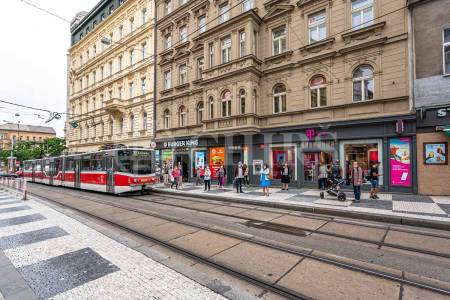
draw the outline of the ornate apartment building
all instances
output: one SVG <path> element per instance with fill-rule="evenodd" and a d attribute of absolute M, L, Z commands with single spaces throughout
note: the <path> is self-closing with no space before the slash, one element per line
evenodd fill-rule
<path fill-rule="evenodd" d="M 383 176 L 381 183 L 386 190 L 413 191 L 415 184 L 415 118 L 410 97 L 408 58 L 408 24 L 406 3 L 402 0 L 270 0 L 264 1 L 237 0 L 156 0 L 157 65 L 156 122 L 157 146 L 161 163 L 175 163 L 182 165 L 185 178 L 193 177 L 197 168 L 208 164 L 215 168 L 217 164 L 225 164 L 230 172 L 239 160 L 249 165 L 251 178 L 257 180 L 261 163 L 268 163 L 275 181 L 281 177 L 280 165 L 286 161 L 291 168 L 293 180 L 298 186 L 317 185 L 318 165 L 339 159 L 346 176 L 352 161 L 358 161 L 366 170 L 375 161 L 379 161 Z M 400 167 L 392 160 L 399 157 Z"/>
<path fill-rule="evenodd" d="M 111 143 L 124 145 L 149 147 L 154 135 L 153 125 L 154 73 L 154 5 L 152 1 L 140 0 L 101 0 L 90 12 L 77 14 L 71 25 L 71 40 L 72 46 L 69 50 L 69 86 L 67 142 L 70 152 L 82 152 L 96 150 L 103 145 Z"/>

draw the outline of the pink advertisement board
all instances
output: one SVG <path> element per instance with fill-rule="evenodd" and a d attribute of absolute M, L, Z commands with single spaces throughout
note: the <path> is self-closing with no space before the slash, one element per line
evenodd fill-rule
<path fill-rule="evenodd" d="M 411 155 L 410 151 L 411 147 L 411 139 L 407 137 L 403 138 L 391 138 L 389 146 L 390 148 L 390 184 L 394 186 L 411 187 Z"/>

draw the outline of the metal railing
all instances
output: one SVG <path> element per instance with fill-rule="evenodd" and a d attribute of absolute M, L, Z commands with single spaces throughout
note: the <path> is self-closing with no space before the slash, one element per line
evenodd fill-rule
<path fill-rule="evenodd" d="M 22 178 L 5 177 L 1 177 L 0 180 L 0 188 L 3 189 L 16 193 L 19 198 L 20 196 L 22 200 L 27 200 L 27 183 L 26 179 Z"/>

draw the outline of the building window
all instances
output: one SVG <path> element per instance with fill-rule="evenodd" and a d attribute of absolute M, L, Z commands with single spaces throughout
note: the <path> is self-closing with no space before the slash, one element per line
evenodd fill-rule
<path fill-rule="evenodd" d="M 119 30 L 119 40 L 122 39 L 123 35 L 123 26 L 121 25 L 118 30 Z"/>
<path fill-rule="evenodd" d="M 246 35 L 245 31 L 240 31 L 239 34 L 239 57 L 242 57 L 246 55 Z"/>
<path fill-rule="evenodd" d="M 209 57 L 209 66 L 210 68 L 214 66 L 214 44 L 212 43 L 210 43 L 208 47 Z"/>
<path fill-rule="evenodd" d="M 123 91 L 122 87 L 118 87 L 118 97 L 119 99 L 123 99 Z"/>
<path fill-rule="evenodd" d="M 134 131 L 135 123 L 135 118 L 133 114 L 130 115 L 129 126 L 129 132 L 133 132 Z"/>
<path fill-rule="evenodd" d="M 308 23 L 309 29 L 309 43 L 313 43 L 317 42 L 326 38 L 326 13 L 327 12 L 323 11 L 321 12 L 316 14 L 309 17 Z"/>
<path fill-rule="evenodd" d="M 183 105 L 184 106 L 180 106 L 179 111 L 179 127 L 183 127 L 187 126 L 187 110 L 185 106 Z"/>
<path fill-rule="evenodd" d="M 255 88 L 253 91 L 253 113 L 256 114 L 257 112 L 257 92 Z"/>
<path fill-rule="evenodd" d="M 164 15 L 167 15 L 171 13 L 172 11 L 172 1 L 170 0 L 166 0 L 164 3 Z"/>
<path fill-rule="evenodd" d="M 187 25 L 184 25 L 179 28 L 179 34 L 180 42 L 182 43 L 187 41 L 188 30 L 187 29 Z"/>
<path fill-rule="evenodd" d="M 211 95 L 208 100 L 209 108 L 209 118 L 212 119 L 214 118 L 214 99 Z"/>
<path fill-rule="evenodd" d="M 253 39 L 252 48 L 252 52 L 256 57 L 257 53 L 257 43 L 258 33 L 255 31 L 253 31 Z"/>
<path fill-rule="evenodd" d="M 119 6 L 123 4 L 124 2 L 124 0 L 119 0 Z"/>
<path fill-rule="evenodd" d="M 228 63 L 231 59 L 231 37 L 230 36 L 223 38 L 221 41 L 221 63 Z"/>
<path fill-rule="evenodd" d="M 97 83 L 96 82 L 96 77 L 97 77 L 96 75 L 96 71 L 93 71 L 92 76 L 93 80 L 93 84 Z"/>
<path fill-rule="evenodd" d="M 273 55 L 277 55 L 282 53 L 286 51 L 287 45 L 287 40 L 286 42 L 287 37 L 286 30 L 286 26 L 282 26 L 272 31 L 272 47 Z"/>
<path fill-rule="evenodd" d="M 135 62 L 135 53 L 134 49 L 129 52 L 130 54 L 130 65 L 133 65 Z"/>
<path fill-rule="evenodd" d="M 239 114 L 245 114 L 246 110 L 245 108 L 246 104 L 246 95 L 245 90 L 241 89 L 239 93 Z"/>
<path fill-rule="evenodd" d="M 141 78 L 141 95 L 145 95 L 147 93 L 147 89 L 146 78 Z"/>
<path fill-rule="evenodd" d="M 109 63 L 109 75 L 110 77 L 113 73 L 113 63 L 111 60 Z"/>
<path fill-rule="evenodd" d="M 352 28 L 355 29 L 359 29 L 373 24 L 373 19 L 374 15 L 373 10 L 373 0 L 353 0 L 351 10 L 352 8 Z"/>
<path fill-rule="evenodd" d="M 187 3 L 188 0 L 179 0 L 179 5 L 181 6 Z"/>
<path fill-rule="evenodd" d="M 187 65 L 185 64 L 183 64 L 179 66 L 179 85 L 182 85 L 187 83 Z"/>
<path fill-rule="evenodd" d="M 372 100 L 374 97 L 374 85 L 373 70 L 370 66 L 364 65 L 366 66 L 361 66 L 356 69 L 353 74 L 353 102 L 356 102 L 368 100 Z"/>
<path fill-rule="evenodd" d="M 145 42 L 141 44 L 142 59 L 145 59 L 146 58 L 148 54 L 148 50 L 147 43 L 145 43 Z"/>
<path fill-rule="evenodd" d="M 101 15 L 101 21 L 105 20 L 105 18 L 106 18 L 104 13 L 102 14 Z"/>
<path fill-rule="evenodd" d="M 111 89 L 108 93 L 108 98 L 110 101 L 113 97 L 113 92 Z"/>
<path fill-rule="evenodd" d="M 444 30 L 444 34 L 443 41 L 444 39 L 443 47 L 443 51 L 444 59 L 443 57 L 444 69 L 444 74 L 449 75 L 450 75 L 450 28 L 448 28 Z"/>
<path fill-rule="evenodd" d="M 131 18 L 129 21 L 129 27 L 130 25 L 129 29 L 130 27 L 130 33 L 134 31 L 134 18 Z"/>
<path fill-rule="evenodd" d="M 164 36 L 164 48 L 167 49 L 171 48 L 172 44 L 172 38 L 170 33 L 169 33 Z"/>
<path fill-rule="evenodd" d="M 119 120 L 118 125 L 118 130 L 120 134 L 122 134 L 124 130 L 124 120 L 122 116 Z"/>
<path fill-rule="evenodd" d="M 170 112 L 167 108 L 164 112 L 164 127 L 165 129 L 169 129 L 171 124 L 171 119 Z"/>
<path fill-rule="evenodd" d="M 97 49 L 95 44 L 93 47 L 93 57 L 95 57 L 97 53 Z"/>
<path fill-rule="evenodd" d="M 143 9 L 141 12 L 142 22 L 144 24 L 148 22 L 148 18 L 147 9 Z"/>
<path fill-rule="evenodd" d="M 118 58 L 118 70 L 121 71 L 122 69 L 122 62 L 123 58 L 124 57 L 120 56 Z"/>
<path fill-rule="evenodd" d="M 129 83 L 129 96 L 130 98 L 134 98 L 135 96 L 135 87 L 134 82 L 130 82 L 132 83 Z"/>
<path fill-rule="evenodd" d="M 253 0 L 244 0 L 242 3 L 242 8 L 243 12 L 245 12 L 251 10 L 253 7 Z"/>
<path fill-rule="evenodd" d="M 99 80 L 102 81 L 104 76 L 104 67 L 102 67 L 104 66 L 100 67 Z"/>
<path fill-rule="evenodd" d="M 231 100 L 232 96 L 231 91 L 227 90 L 224 90 L 221 95 L 222 113 L 222 117 L 227 117 L 231 116 Z"/>
<path fill-rule="evenodd" d="M 202 79 L 202 75 L 204 64 L 204 59 L 205 58 L 201 57 L 197 59 L 197 71 L 196 78 L 198 79 Z"/>
<path fill-rule="evenodd" d="M 170 89 L 171 87 L 171 71 L 169 70 L 164 72 L 164 88 L 166 89 Z"/>
<path fill-rule="evenodd" d="M 273 92 L 273 110 L 274 114 L 276 114 L 286 112 L 286 88 L 284 84 L 279 84 L 274 87 Z"/>
<path fill-rule="evenodd" d="M 204 105 L 203 101 L 202 101 L 197 104 L 197 124 L 201 124 L 203 120 Z"/>
<path fill-rule="evenodd" d="M 147 130 L 148 125 L 147 120 L 147 112 L 144 112 L 142 116 L 142 128 L 143 130 Z"/>
<path fill-rule="evenodd" d="M 90 53 L 88 49 L 86 52 L 86 57 L 88 61 L 90 58 Z"/>
<path fill-rule="evenodd" d="M 206 28 L 207 24 L 207 20 L 206 15 L 203 15 L 198 18 L 198 30 L 199 34 L 200 34 L 206 31 L 207 27 Z"/>
<path fill-rule="evenodd" d="M 219 24 L 223 23 L 229 20 L 229 13 L 230 7 L 228 3 L 225 3 L 219 6 Z"/>
<path fill-rule="evenodd" d="M 311 106 L 311 108 L 323 107 L 327 105 L 326 81 L 326 79 L 322 76 L 316 76 L 310 80 L 310 85 L 309 83 L 310 88 Z"/>

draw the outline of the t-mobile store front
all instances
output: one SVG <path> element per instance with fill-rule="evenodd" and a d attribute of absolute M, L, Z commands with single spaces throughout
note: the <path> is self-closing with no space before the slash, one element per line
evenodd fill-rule
<path fill-rule="evenodd" d="M 360 121 L 348 121 L 331 124 L 327 124 L 327 128 L 310 126 L 311 127 L 301 126 L 289 128 L 281 134 L 277 130 L 273 137 L 274 142 L 270 144 L 267 156 L 273 175 L 274 180 L 281 178 L 281 167 L 286 161 L 293 171 L 291 183 L 300 187 L 318 187 L 319 171 L 320 166 L 324 165 L 329 169 L 335 161 L 339 160 L 342 174 L 347 180 L 348 188 L 350 182 L 349 177 L 353 162 L 357 162 L 367 177 L 369 173 L 370 167 L 377 163 L 380 185 L 382 190 L 411 193 L 417 193 L 415 156 L 415 116 L 404 116 L 400 118 L 383 118 Z M 371 184 L 367 182 L 363 187 L 369 189 Z"/>

